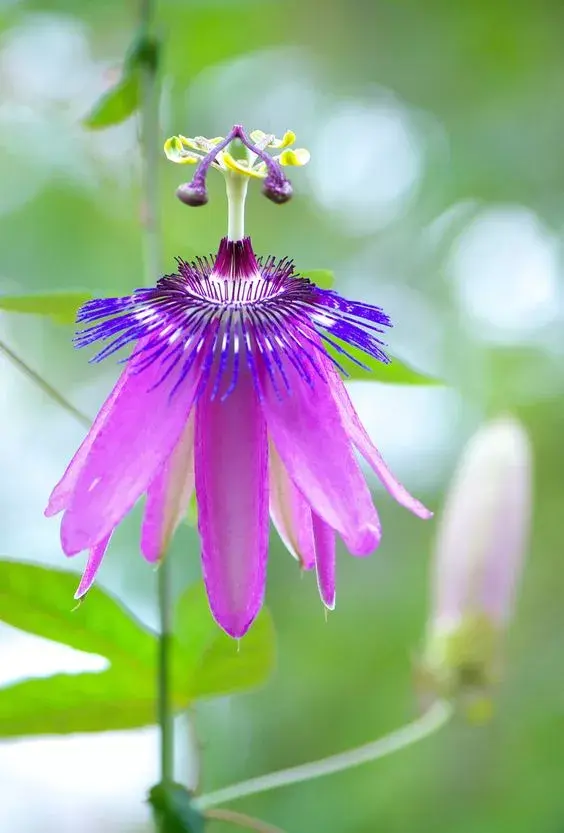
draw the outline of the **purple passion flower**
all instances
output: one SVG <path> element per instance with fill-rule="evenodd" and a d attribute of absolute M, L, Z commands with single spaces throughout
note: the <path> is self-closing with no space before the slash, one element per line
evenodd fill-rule
<path fill-rule="evenodd" d="M 258 170 L 251 155 L 280 140 L 261 134 L 263 147 L 253 144 L 240 127 L 229 135 L 250 148 L 246 162 L 225 163 L 227 140 L 189 140 L 206 152 L 187 191 L 205 196 L 200 175 L 204 166 L 226 167 L 230 205 L 228 237 L 221 240 L 217 256 L 188 263 L 179 259 L 176 273 L 160 278 L 155 287 L 137 289 L 129 296 L 88 301 L 78 313 L 77 347 L 101 343 L 95 362 L 130 347 L 123 372 L 50 499 L 46 515 L 62 512 L 61 543 L 67 556 L 89 550 L 89 560 L 76 595 L 81 599 L 91 586 L 114 529 L 142 495 L 146 496 L 141 536 L 141 553 L 152 564 L 162 558 L 195 489 L 204 578 L 212 612 L 220 626 L 234 638 L 244 635 L 262 606 L 265 589 L 270 514 L 283 542 L 305 569 L 316 569 L 321 598 L 329 609 L 335 604 L 335 545 L 337 533 L 353 555 L 366 556 L 378 546 L 381 535 L 380 521 L 354 451 L 364 456 L 392 497 L 421 518 L 432 514 L 394 478 L 361 424 L 340 377 L 341 362 L 358 361 L 349 351 L 387 362 L 379 336 L 391 322 L 381 309 L 366 303 L 349 301 L 297 274 L 289 258 L 255 257 L 249 236 L 241 236 L 245 184 L 251 175 L 265 178 L 264 192 L 279 203 L 281 193 L 292 193 L 277 161 Z"/>

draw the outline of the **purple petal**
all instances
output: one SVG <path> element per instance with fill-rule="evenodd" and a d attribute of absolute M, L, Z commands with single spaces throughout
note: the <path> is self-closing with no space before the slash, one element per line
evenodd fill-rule
<path fill-rule="evenodd" d="M 127 379 L 128 370 L 126 369 L 121 375 L 109 396 L 100 409 L 86 437 L 72 459 L 63 476 L 52 492 L 44 516 L 51 517 L 66 509 L 82 468 L 96 438 L 99 434 L 113 407 Z"/>
<path fill-rule="evenodd" d="M 91 547 L 117 525 L 146 489 L 177 443 L 186 424 L 193 402 L 199 378 L 199 364 L 187 373 L 180 367 L 164 379 L 162 366 L 156 360 L 139 373 L 131 363 L 124 372 L 125 379 L 117 395 L 109 405 L 107 414 L 96 435 L 86 450 L 61 527 L 61 540 L 64 551 L 70 555 Z M 178 385 L 179 374 L 183 374 L 182 384 Z"/>
<path fill-rule="evenodd" d="M 312 513 L 312 522 L 315 541 L 316 561 L 316 567 L 318 586 L 321 598 L 326 607 L 331 610 L 335 608 L 336 584 L 336 538 L 334 530 L 314 513 Z"/>
<path fill-rule="evenodd" d="M 421 518 L 427 520 L 434 514 L 409 493 L 405 488 L 394 476 L 386 464 L 378 450 L 370 439 L 356 412 L 344 385 L 336 369 L 330 361 L 326 361 L 325 365 L 330 381 L 334 398 L 337 404 L 343 425 L 351 441 L 372 468 L 382 484 L 397 502 Z"/>
<path fill-rule="evenodd" d="M 271 442 L 269 449 L 270 514 L 280 537 L 288 550 L 299 561 L 304 569 L 312 569 L 315 563 L 315 548 L 312 525 L 311 510 L 305 499 L 291 480 L 275 448 Z"/>
<path fill-rule="evenodd" d="M 219 625 L 232 637 L 240 637 L 247 631 L 262 606 L 265 588 L 268 539 L 268 449 L 265 423 L 250 372 L 246 369 L 240 373 L 237 385 L 228 398 L 223 400 L 200 397 L 196 406 L 195 451 L 195 473 L 204 578 L 212 612 Z"/>
<path fill-rule="evenodd" d="M 146 560 L 153 564 L 165 555 L 171 539 L 187 508 L 194 486 L 194 419 L 191 415 L 181 438 L 172 453 L 148 488 L 144 512 L 141 535 L 141 551 Z"/>
<path fill-rule="evenodd" d="M 264 410 L 270 435 L 292 480 L 316 513 L 342 536 L 349 550 L 355 555 L 366 555 L 376 548 L 380 539 L 380 524 L 370 493 L 341 422 L 340 416 L 328 382 L 320 378 L 316 379 L 313 388 L 306 384 L 293 366 L 289 364 L 284 368 L 290 381 L 290 393 L 281 397 L 277 396 L 272 385 L 265 379 L 262 405 Z"/>
<path fill-rule="evenodd" d="M 94 582 L 98 571 L 110 541 L 112 532 L 95 545 L 90 551 L 85 569 L 75 595 L 75 599 L 79 600 L 84 597 L 90 589 Z"/>

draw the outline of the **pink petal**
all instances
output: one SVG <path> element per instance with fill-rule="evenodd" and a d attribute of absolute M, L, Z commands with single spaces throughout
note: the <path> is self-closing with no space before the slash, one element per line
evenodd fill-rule
<path fill-rule="evenodd" d="M 304 569 L 311 569 L 315 563 L 315 549 L 312 526 L 311 511 L 306 501 L 290 478 L 274 446 L 270 442 L 269 453 L 270 513 L 274 524 L 283 542 L 291 554 L 299 561 Z"/>
<path fill-rule="evenodd" d="M 84 597 L 94 583 L 96 575 L 98 571 L 110 541 L 112 532 L 99 542 L 90 550 L 86 566 L 79 585 L 75 594 L 75 599 L 79 600 Z"/>
<path fill-rule="evenodd" d="M 191 415 L 180 440 L 170 456 L 148 488 L 143 519 L 141 537 L 141 551 L 147 561 L 154 563 L 165 555 L 171 539 L 187 508 L 194 486 L 194 417 Z"/>
<path fill-rule="evenodd" d="M 394 476 L 387 466 L 380 453 L 370 439 L 357 414 L 337 370 L 331 362 L 327 361 L 326 366 L 334 397 L 337 404 L 343 425 L 351 441 L 370 465 L 383 485 L 396 501 L 422 519 L 428 519 L 434 514 L 409 493 L 405 488 Z"/>
<path fill-rule="evenodd" d="M 450 625 L 471 616 L 483 615 L 499 626 L 511 617 L 515 591 L 522 571 L 528 536 L 531 507 L 532 456 L 528 437 L 523 427 L 513 418 L 505 416 L 486 423 L 470 439 L 463 452 L 448 492 L 438 530 L 433 573 L 434 619 Z"/>
<path fill-rule="evenodd" d="M 200 365 L 191 368 L 173 394 L 173 390 L 181 374 L 182 363 L 162 381 L 163 367 L 158 360 L 139 373 L 130 367 L 125 371 L 126 377 L 118 393 L 109 406 L 105 419 L 91 442 L 76 478 L 71 499 L 61 525 L 61 540 L 64 551 L 69 555 L 91 547 L 117 525 L 146 489 L 177 443 L 186 424 L 194 399 L 200 373 Z"/>
<path fill-rule="evenodd" d="M 202 397 L 196 404 L 195 453 L 195 474 L 204 579 L 213 615 L 222 628 L 233 637 L 240 637 L 247 631 L 262 605 L 265 587 L 268 540 L 268 449 L 265 423 L 250 374 L 242 371 L 235 389 L 225 400 Z"/>
<path fill-rule="evenodd" d="M 264 380 L 263 407 L 270 435 L 290 477 L 315 512 L 342 536 L 349 550 L 355 555 L 366 555 L 377 547 L 381 535 L 379 521 L 370 493 L 343 427 L 329 384 L 314 373 L 314 385 L 313 390 L 290 364 L 285 370 L 290 386 L 290 392 L 278 397 L 268 379 Z"/>
<path fill-rule="evenodd" d="M 126 381 L 129 369 L 125 368 L 109 396 L 100 409 L 86 437 L 72 459 L 59 483 L 54 488 L 49 499 L 49 502 L 44 514 L 48 517 L 54 516 L 67 507 L 81 470 L 96 438 L 99 434 L 113 407 Z"/>
<path fill-rule="evenodd" d="M 318 586 L 322 600 L 328 609 L 333 610 L 335 606 L 336 586 L 336 539 L 334 530 L 316 515 L 312 513 L 313 530 L 315 539 L 316 561 L 316 566 Z"/>

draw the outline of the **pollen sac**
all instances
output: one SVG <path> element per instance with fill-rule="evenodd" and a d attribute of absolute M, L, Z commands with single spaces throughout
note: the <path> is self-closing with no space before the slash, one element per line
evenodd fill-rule
<path fill-rule="evenodd" d="M 209 201 L 205 187 L 201 187 L 195 186 L 191 183 L 184 183 L 176 190 L 176 195 L 181 202 L 192 207 L 196 207 L 204 205 Z"/>
<path fill-rule="evenodd" d="M 263 189 L 262 188 L 263 195 L 276 204 L 283 204 L 291 199 L 293 192 L 292 186 L 289 180 L 275 181 L 267 177 L 264 182 Z"/>

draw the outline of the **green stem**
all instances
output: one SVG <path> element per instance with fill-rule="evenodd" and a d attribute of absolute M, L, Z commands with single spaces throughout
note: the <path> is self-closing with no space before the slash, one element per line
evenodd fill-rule
<path fill-rule="evenodd" d="M 452 705 L 445 701 L 437 701 L 423 716 L 384 737 L 359 747 L 316 761 L 275 772 L 239 783 L 202 796 L 193 803 L 201 810 L 248 796 L 285 786 L 311 780 L 355 767 L 364 763 L 371 762 L 405 748 L 433 734 L 446 724 L 453 714 Z"/>
<path fill-rule="evenodd" d="M 91 419 L 73 405 L 58 391 L 47 382 L 9 347 L 4 342 L 0 341 L 0 353 L 7 357 L 11 363 L 35 384 L 51 399 L 65 410 L 82 425 L 88 429 L 91 427 Z"/>
<path fill-rule="evenodd" d="M 174 780 L 174 717 L 171 705 L 171 694 L 170 690 L 171 672 L 172 625 L 171 614 L 172 609 L 170 564 L 168 559 L 164 555 L 157 571 L 158 589 L 158 597 L 160 624 L 158 663 L 158 717 L 161 736 L 161 782 L 171 784 Z"/>
<path fill-rule="evenodd" d="M 141 138 L 143 193 L 144 248 L 145 284 L 150 287 L 161 276 L 162 265 L 159 208 L 159 168 L 160 154 L 159 103 L 160 95 L 159 72 L 159 47 L 153 35 L 156 0 L 140 0 L 140 22 L 143 34 L 147 40 L 146 57 L 142 65 Z M 161 737 L 161 783 L 165 784 L 174 782 L 174 718 L 170 694 L 172 628 L 171 613 L 172 609 L 170 563 L 163 552 L 157 574 L 159 618 L 160 624 L 158 660 L 158 719 Z"/>
<path fill-rule="evenodd" d="M 261 833 L 285 833 L 282 829 L 246 814 L 240 813 L 230 810 L 211 810 L 204 815 L 209 819 L 221 821 Z"/>
<path fill-rule="evenodd" d="M 141 68 L 142 97 L 141 104 L 141 149 L 143 160 L 142 174 L 143 182 L 143 196 L 142 213 L 145 230 L 144 241 L 145 283 L 149 286 L 153 285 L 160 276 L 162 267 L 159 207 L 160 201 L 158 172 L 161 153 L 159 119 L 160 84 L 159 77 L 159 48 L 152 33 L 154 12 L 156 4 L 155 0 L 141 0 L 141 24 L 144 35 L 151 47 L 146 49 L 146 58 Z"/>

